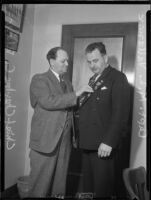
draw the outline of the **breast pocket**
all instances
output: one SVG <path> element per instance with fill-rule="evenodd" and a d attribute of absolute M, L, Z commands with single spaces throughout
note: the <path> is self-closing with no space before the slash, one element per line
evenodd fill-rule
<path fill-rule="evenodd" d="M 101 87 L 97 93 L 96 99 L 97 103 L 101 103 L 102 105 L 102 103 L 107 104 L 111 101 L 111 90 L 108 88 L 101 89 Z"/>

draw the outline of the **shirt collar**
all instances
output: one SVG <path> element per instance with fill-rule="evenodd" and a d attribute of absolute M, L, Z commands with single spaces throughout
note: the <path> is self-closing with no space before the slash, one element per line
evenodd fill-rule
<path fill-rule="evenodd" d="M 50 69 L 52 72 L 56 77 L 59 81 L 60 82 L 59 74 L 56 72 L 51 68 Z"/>

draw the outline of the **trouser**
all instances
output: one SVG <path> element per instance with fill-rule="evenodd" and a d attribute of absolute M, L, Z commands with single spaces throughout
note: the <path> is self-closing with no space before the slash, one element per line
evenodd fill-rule
<path fill-rule="evenodd" d="M 51 196 L 60 195 L 65 195 L 66 184 L 67 172 L 69 160 L 69 158 L 71 150 L 71 131 L 70 133 L 71 125 L 71 120 L 68 120 L 65 124 L 64 130 L 62 134 L 62 136 L 55 150 L 51 153 L 43 153 L 32 150 L 31 149 L 30 156 L 30 167 L 31 165 L 30 179 L 29 186 L 31 189 L 28 196 L 31 197 L 45 197 L 49 195 Z"/>
<path fill-rule="evenodd" d="M 92 193 L 93 196 L 98 198 L 99 197 L 110 197 L 114 195 L 114 175 L 115 177 L 114 169 L 114 156 L 111 156 L 107 158 L 98 158 L 97 152 L 98 151 L 84 150 L 82 154 L 82 163 L 83 181 L 83 185 L 84 193 Z"/>

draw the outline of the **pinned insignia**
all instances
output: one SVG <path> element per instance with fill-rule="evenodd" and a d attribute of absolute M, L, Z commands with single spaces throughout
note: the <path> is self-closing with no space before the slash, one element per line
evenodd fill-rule
<path fill-rule="evenodd" d="M 97 82 L 96 85 L 96 86 L 100 86 L 101 84 L 101 82 Z"/>
<path fill-rule="evenodd" d="M 94 87 L 94 90 L 97 90 L 99 86 L 103 83 L 102 79 L 100 83 L 99 81 L 97 82 L 96 83 Z"/>

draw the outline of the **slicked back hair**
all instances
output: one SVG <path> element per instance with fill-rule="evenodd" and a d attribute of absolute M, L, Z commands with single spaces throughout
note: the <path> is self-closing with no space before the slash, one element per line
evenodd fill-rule
<path fill-rule="evenodd" d="M 50 49 L 47 54 L 46 57 L 49 63 L 50 63 L 50 59 L 56 59 L 57 55 L 57 52 L 60 50 L 66 51 L 61 47 L 55 47 L 51 49 Z"/>
<path fill-rule="evenodd" d="M 99 51 L 102 55 L 106 55 L 106 50 L 105 45 L 101 42 L 94 42 L 96 43 L 92 43 L 87 46 L 85 50 L 86 55 L 88 53 L 90 53 L 96 49 L 100 50 Z"/>

